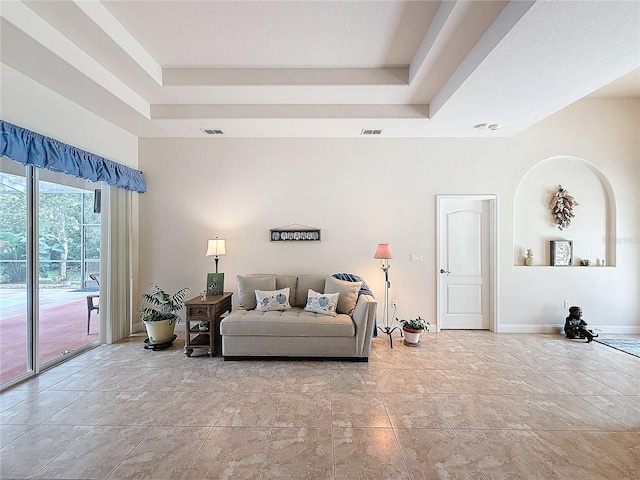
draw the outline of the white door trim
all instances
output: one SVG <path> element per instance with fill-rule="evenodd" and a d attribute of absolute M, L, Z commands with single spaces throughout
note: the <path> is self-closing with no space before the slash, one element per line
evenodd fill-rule
<path fill-rule="evenodd" d="M 441 249 L 440 237 L 442 233 L 440 230 L 441 220 L 441 206 L 443 200 L 457 199 L 470 200 L 489 200 L 489 266 L 490 272 L 489 286 L 490 290 L 489 295 L 490 302 L 489 309 L 490 331 L 495 332 L 499 332 L 498 304 L 499 300 L 498 291 L 498 196 L 493 194 L 481 195 L 471 195 L 436 195 L 436 257 L 435 261 L 436 269 L 435 273 L 437 289 L 436 294 L 436 306 L 437 332 L 441 332 L 441 324 L 440 320 L 443 309 L 443 305 L 441 305 L 442 276 L 439 271 L 440 267 Z"/>

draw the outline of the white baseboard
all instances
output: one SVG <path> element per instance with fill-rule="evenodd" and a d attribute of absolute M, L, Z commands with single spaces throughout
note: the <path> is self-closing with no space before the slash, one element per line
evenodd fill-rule
<path fill-rule="evenodd" d="M 564 325 L 538 324 L 515 324 L 505 325 L 503 324 L 499 326 L 499 333 L 528 333 L 551 334 L 563 334 L 563 329 Z M 599 334 L 640 334 L 640 325 L 636 326 L 614 326 L 608 325 L 604 326 L 588 324 L 588 328 Z"/>
<path fill-rule="evenodd" d="M 563 325 L 539 324 L 515 324 L 505 325 L 501 324 L 499 327 L 498 333 L 529 333 L 552 334 L 556 334 L 563 333 Z"/>

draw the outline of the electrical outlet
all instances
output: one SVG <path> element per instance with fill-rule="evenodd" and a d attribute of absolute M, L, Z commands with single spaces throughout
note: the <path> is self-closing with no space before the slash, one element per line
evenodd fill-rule
<path fill-rule="evenodd" d="M 392 306 L 393 308 L 397 308 L 398 304 L 397 306 L 397 300 L 392 300 Z"/>
<path fill-rule="evenodd" d="M 564 303 L 564 308 L 566 309 L 570 308 L 571 304 L 569 300 L 565 300 Z"/>

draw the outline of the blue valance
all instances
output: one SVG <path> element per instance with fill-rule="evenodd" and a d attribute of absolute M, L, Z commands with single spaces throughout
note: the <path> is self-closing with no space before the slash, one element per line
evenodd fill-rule
<path fill-rule="evenodd" d="M 5 156 L 24 165 L 29 165 L 71 175 L 95 182 L 102 181 L 110 185 L 142 193 L 146 191 L 146 187 L 139 171 L 48 137 L 42 135 L 4 121 L 0 119 L 0 156 Z"/>

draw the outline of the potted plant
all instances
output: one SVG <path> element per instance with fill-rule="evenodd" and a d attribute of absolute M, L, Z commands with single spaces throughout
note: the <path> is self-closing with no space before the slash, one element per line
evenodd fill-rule
<path fill-rule="evenodd" d="M 419 316 L 415 319 L 411 319 L 407 320 L 401 319 L 395 319 L 403 326 L 403 330 L 405 334 L 404 344 L 408 346 L 416 347 L 419 343 L 420 333 L 424 332 L 428 332 L 430 323 Z"/>
<path fill-rule="evenodd" d="M 151 283 L 147 292 L 141 295 L 141 299 L 149 305 L 142 307 L 139 312 L 140 317 L 146 328 L 148 335 L 150 344 L 159 344 L 172 341 L 174 336 L 175 325 L 181 321 L 179 313 L 185 305 L 186 298 L 190 290 L 188 287 L 184 287 L 172 295 L 164 291 L 158 285 Z"/>

